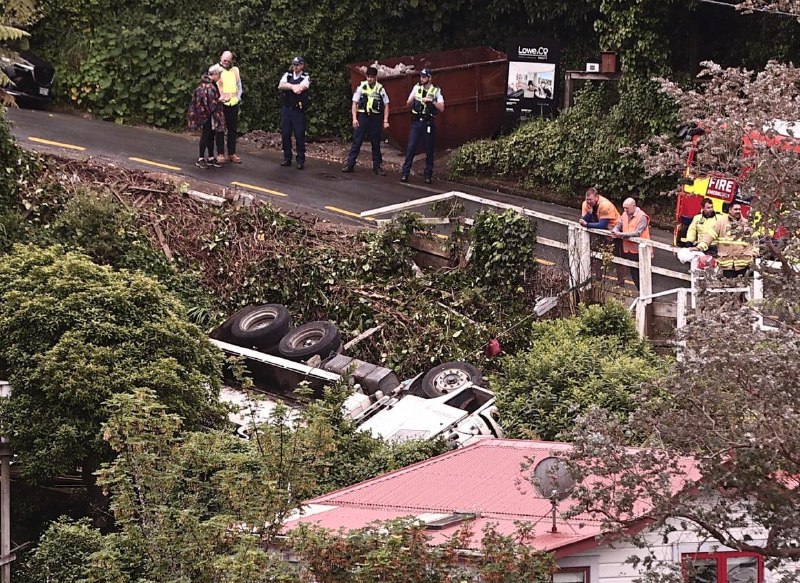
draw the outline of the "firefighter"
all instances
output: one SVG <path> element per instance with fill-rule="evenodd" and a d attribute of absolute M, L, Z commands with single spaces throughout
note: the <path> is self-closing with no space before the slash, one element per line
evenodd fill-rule
<path fill-rule="evenodd" d="M 706 252 L 713 246 L 717 246 L 717 263 L 722 270 L 723 277 L 728 278 L 740 277 L 747 274 L 757 251 L 755 246 L 745 240 L 752 233 L 747 219 L 742 216 L 742 204 L 734 202 L 727 205 L 727 214 L 717 220 L 713 230 L 704 233 L 694 249 Z"/>
<path fill-rule="evenodd" d="M 377 175 L 386 176 L 382 166 L 381 139 L 382 130 L 389 127 L 388 110 L 389 98 L 383 86 L 377 82 L 378 69 L 371 65 L 366 71 L 367 80 L 361 83 L 352 97 L 352 125 L 354 129 L 353 142 L 343 172 L 352 173 L 365 137 L 369 137 L 372 150 L 373 171 Z"/>
<path fill-rule="evenodd" d="M 714 205 L 712 199 L 705 197 L 702 202 L 701 212 L 694 216 L 688 228 L 685 236 L 681 241 L 681 246 L 691 247 L 696 245 L 702 238 L 704 234 L 713 232 L 717 222 L 721 215 L 714 210 Z M 716 246 L 712 246 L 707 251 L 711 256 L 716 256 Z"/>
<path fill-rule="evenodd" d="M 412 120 L 405 160 L 401 170 L 401 181 L 407 183 L 416 149 L 420 141 L 424 143 L 426 158 L 424 177 L 425 183 L 430 184 L 432 180 L 434 161 L 435 125 L 434 117 L 445 109 L 444 99 L 440 88 L 431 82 L 432 71 L 426 67 L 420 71 L 420 82 L 412 88 L 406 103 L 411 107 L 412 115 Z"/>
<path fill-rule="evenodd" d="M 627 198 L 623 203 L 623 211 L 611 233 L 612 237 L 622 239 L 622 257 L 629 260 L 638 262 L 639 257 L 638 250 L 638 243 L 629 240 L 636 237 L 650 240 L 650 217 L 639 208 L 633 198 Z M 630 267 L 630 272 L 636 288 L 640 290 L 639 268 Z"/>

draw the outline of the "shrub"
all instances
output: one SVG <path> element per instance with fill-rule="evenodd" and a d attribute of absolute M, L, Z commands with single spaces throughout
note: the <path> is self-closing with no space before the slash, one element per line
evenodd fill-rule
<path fill-rule="evenodd" d="M 635 406 L 635 398 L 642 383 L 663 374 L 664 367 L 634 333 L 632 319 L 621 306 L 612 302 L 606 306 L 583 309 L 578 317 L 562 320 L 542 322 L 534 325 L 534 341 L 531 349 L 503 359 L 503 378 L 496 378 L 492 381 L 501 415 L 501 424 L 509 437 L 568 440 L 575 417 L 594 407 L 599 407 L 623 421 Z"/>
<path fill-rule="evenodd" d="M 588 185 L 594 185 L 614 199 L 620 200 L 633 194 L 646 199 L 670 188 L 675 178 L 646 179 L 642 163 L 633 155 L 621 155 L 620 151 L 634 146 L 653 133 L 671 132 L 674 126 L 674 107 L 656 91 L 653 82 L 634 79 L 625 83 L 618 96 L 616 88 L 589 86 L 577 94 L 575 106 L 564 111 L 554 120 L 536 119 L 525 122 L 511 134 L 494 141 L 481 141 L 468 144 L 456 151 L 447 168 L 453 177 L 478 176 L 493 176 L 516 181 L 527 187 L 548 187 L 566 195 Z"/>

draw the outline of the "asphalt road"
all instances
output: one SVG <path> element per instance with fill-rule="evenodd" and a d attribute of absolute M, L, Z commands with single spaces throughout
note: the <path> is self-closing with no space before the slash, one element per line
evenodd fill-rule
<path fill-rule="evenodd" d="M 261 149 L 242 142 L 237 149 L 243 160 L 243 164 L 227 164 L 222 168 L 199 169 L 194 165 L 197 155 L 198 137 L 193 134 L 176 134 L 151 128 L 129 126 L 40 110 L 17 109 L 7 111 L 13 133 L 23 147 L 44 152 L 100 158 L 127 167 L 170 173 L 226 187 L 237 187 L 270 201 L 276 206 L 299 207 L 333 221 L 366 226 L 373 222 L 358 215 L 364 211 L 450 191 L 460 191 L 500 202 L 524 207 L 553 216 L 574 220 L 579 212 L 575 209 L 450 182 L 435 180 L 432 185 L 424 185 L 419 172 L 406 184 L 400 183 L 398 172 L 390 172 L 384 177 L 374 175 L 367 166 L 359 166 L 354 174 L 341 174 L 341 164 L 307 157 L 305 170 L 280 166 L 282 152 Z M 566 228 L 539 221 L 538 235 L 566 242 Z M 688 270 L 662 251 L 656 255 L 654 264 L 678 271 Z M 564 251 L 542 247 L 536 251 L 547 262 L 565 262 Z M 678 286 L 657 276 L 653 279 L 655 291 Z M 671 232 L 653 230 L 653 238 L 665 242 L 671 242 Z M 369 161 L 369 144 L 364 145 L 359 159 Z M 400 159 L 399 152 L 386 151 L 384 156 Z M 415 165 L 423 162 L 418 155 Z"/>

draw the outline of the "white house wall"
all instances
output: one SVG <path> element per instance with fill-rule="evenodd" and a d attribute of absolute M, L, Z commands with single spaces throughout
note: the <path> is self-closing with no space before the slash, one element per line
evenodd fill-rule
<path fill-rule="evenodd" d="M 643 559 L 651 552 L 656 559 L 667 564 L 680 565 L 681 556 L 688 553 L 707 552 L 720 552 L 734 550 L 722 546 L 716 541 L 699 537 L 697 533 L 691 530 L 683 531 L 679 530 L 670 534 L 667 544 L 664 544 L 662 535 L 656 532 L 642 533 L 650 548 L 641 549 L 630 543 L 618 542 L 558 560 L 559 567 L 590 567 L 590 583 L 631 583 L 645 573 L 644 568 L 641 564 L 635 568 L 625 561 L 632 556 L 638 556 Z M 800 581 L 800 564 L 794 562 L 777 571 L 771 571 L 765 567 L 764 583 L 779 583 L 785 575 L 794 574 L 794 580 Z M 751 532 L 755 542 L 763 542 L 765 538 L 764 533 Z M 680 528 L 679 524 L 675 523 L 676 528 Z"/>

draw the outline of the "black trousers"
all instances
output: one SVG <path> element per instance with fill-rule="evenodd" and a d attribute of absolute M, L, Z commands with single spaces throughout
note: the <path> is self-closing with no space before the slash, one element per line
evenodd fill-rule
<path fill-rule="evenodd" d="M 201 128 L 201 132 L 199 148 L 199 158 L 203 158 L 207 157 L 210 158 L 214 156 L 214 133 L 212 129 L 212 121 L 210 117 Z M 206 150 L 208 154 L 206 157 Z"/>
<path fill-rule="evenodd" d="M 227 151 L 228 155 L 232 155 L 236 153 L 237 133 L 239 112 L 240 108 L 239 104 L 233 106 L 223 105 L 224 114 L 227 131 Z M 220 149 L 218 153 L 224 155 L 224 150 Z"/>
<path fill-rule="evenodd" d="M 633 281 L 637 290 L 641 289 L 640 288 L 640 271 L 638 267 L 629 267 L 631 278 Z M 638 252 L 636 253 L 631 253 L 623 251 L 621 255 L 622 258 L 637 262 L 639 258 Z"/>
<path fill-rule="evenodd" d="M 292 134 L 294 133 L 296 144 L 296 161 L 301 164 L 304 163 L 306 150 L 305 143 L 306 120 L 304 111 L 283 105 L 281 112 L 281 124 L 283 156 L 285 161 L 291 162 L 292 158 Z"/>
<path fill-rule="evenodd" d="M 370 114 L 357 112 L 358 128 L 354 128 L 353 142 L 351 146 L 347 160 L 347 167 L 354 167 L 365 137 L 369 137 L 372 151 L 372 160 L 374 168 L 380 168 L 382 164 L 381 141 L 381 136 L 383 125 L 383 114 Z"/>

